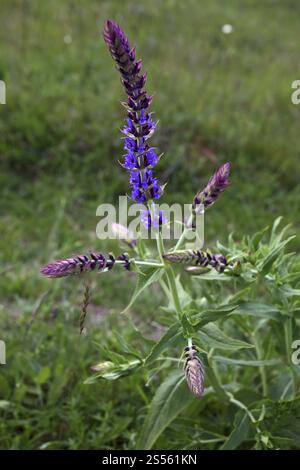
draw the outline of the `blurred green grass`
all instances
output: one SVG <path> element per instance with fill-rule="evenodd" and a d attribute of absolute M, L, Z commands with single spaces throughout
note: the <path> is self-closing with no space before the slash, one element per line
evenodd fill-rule
<path fill-rule="evenodd" d="M 155 94 L 153 108 L 160 125 L 153 141 L 165 155 L 157 169 L 162 181 L 168 181 L 165 201 L 188 203 L 218 165 L 227 160 L 232 161 L 232 185 L 206 220 L 206 243 L 212 247 L 217 239 L 223 240 L 231 230 L 238 235 L 255 231 L 269 223 L 279 214 L 299 228 L 300 165 L 299 120 L 300 108 L 291 103 L 291 84 L 298 77 L 300 3 L 293 1 L 241 1 L 191 0 L 141 1 L 51 0 L 47 2 L 14 0 L 2 0 L 1 5 L 1 40 L 0 77 L 7 84 L 7 104 L 0 107 L 0 184 L 1 188 L 0 253 L 1 339 L 6 339 L 9 355 L 8 366 L 1 367 L 0 400 L 11 401 L 0 426 L 0 448 L 36 448 L 51 441 L 50 448 L 72 448 L 131 447 L 142 415 L 135 410 L 146 403 L 152 392 L 144 389 L 143 377 L 139 376 L 114 384 L 86 388 L 82 383 L 90 365 L 98 356 L 92 339 L 100 340 L 122 326 L 126 335 L 126 323 L 117 316 L 129 298 L 134 279 L 125 277 L 123 273 L 112 273 L 94 281 L 93 298 L 95 317 L 105 317 L 98 327 L 91 325 L 87 337 L 79 338 L 77 325 L 83 288 L 77 280 L 52 282 L 39 278 L 39 266 L 50 259 L 92 249 L 113 249 L 114 245 L 96 240 L 96 208 L 102 202 L 113 202 L 128 190 L 127 175 L 117 163 L 122 151 L 119 130 L 124 120 L 124 111 L 119 102 L 124 97 L 118 76 L 100 34 L 105 19 L 111 17 L 123 26 L 144 62 L 144 68 L 148 73 L 148 91 Z M 154 318 L 160 298 L 154 303 L 150 294 L 136 305 L 135 315 L 149 325 Z M 43 294 L 50 290 L 25 340 L 21 334 Z M 36 383 L 39 371 L 46 367 L 52 371 L 44 384 Z M 234 25 L 232 34 L 224 35 L 220 28 L 227 23 Z M 18 401 L 18 387 L 24 383 L 27 388 L 24 397 Z M 59 374 L 66 377 L 66 386 L 58 381 Z M 31 396 L 32 381 L 39 391 Z M 57 385 L 52 384 L 52 374 L 56 377 Z"/>

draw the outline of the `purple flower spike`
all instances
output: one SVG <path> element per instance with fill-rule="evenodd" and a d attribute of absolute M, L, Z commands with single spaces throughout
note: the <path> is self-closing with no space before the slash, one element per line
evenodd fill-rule
<path fill-rule="evenodd" d="M 135 49 L 131 47 L 128 39 L 123 31 L 115 22 L 108 20 L 103 31 L 103 36 L 106 43 L 121 75 L 122 81 L 127 97 L 127 102 L 123 104 L 127 110 L 127 119 L 126 124 L 123 128 L 125 153 L 122 165 L 130 174 L 131 197 L 133 201 L 140 203 L 146 203 L 150 200 L 157 199 L 161 197 L 163 191 L 162 187 L 154 176 L 153 169 L 159 160 L 154 148 L 148 145 L 148 141 L 156 129 L 156 124 L 152 118 L 152 113 L 147 112 L 152 102 L 152 98 L 144 89 L 147 77 L 146 74 L 141 74 L 142 60 L 137 60 Z"/>
<path fill-rule="evenodd" d="M 91 271 L 98 270 L 98 271 L 109 270 L 114 266 L 115 260 L 112 255 L 105 255 L 101 253 L 94 252 L 87 255 L 81 255 L 65 259 L 59 260 L 53 262 L 48 264 L 41 269 L 41 274 L 47 277 L 54 278 L 58 278 L 67 276 L 75 274 L 79 274 L 87 271 Z"/>
<path fill-rule="evenodd" d="M 230 167 L 230 163 L 228 162 L 219 167 L 219 168 L 210 179 L 206 187 L 202 191 L 197 193 L 194 199 L 193 203 L 193 207 L 196 212 L 198 205 L 203 204 L 205 208 L 210 206 L 215 203 L 219 196 L 225 189 L 229 184 Z"/>

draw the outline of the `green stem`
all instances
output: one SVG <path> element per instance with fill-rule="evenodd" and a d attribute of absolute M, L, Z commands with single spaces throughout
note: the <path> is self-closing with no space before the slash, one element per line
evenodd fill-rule
<path fill-rule="evenodd" d="M 267 381 L 266 372 L 265 366 L 261 365 L 259 368 L 261 378 L 263 393 L 263 397 L 267 397 L 268 393 Z M 253 334 L 253 340 L 258 360 L 263 360 L 263 355 L 260 342 L 258 337 L 256 335 L 258 334 L 257 331 Z"/>
<path fill-rule="evenodd" d="M 166 269 L 166 273 L 172 298 L 176 312 L 177 312 L 179 319 L 180 319 L 183 313 L 182 310 L 177 290 L 175 275 L 173 270 L 170 266 Z"/>
<path fill-rule="evenodd" d="M 261 431 L 257 423 L 257 421 L 250 410 L 247 407 L 247 406 L 238 400 L 234 398 L 234 397 L 231 393 L 227 393 L 228 399 L 229 397 L 230 402 L 234 404 L 241 409 L 246 412 L 246 413 L 249 417 L 251 421 L 255 426 L 258 433 L 261 433 Z"/>
<path fill-rule="evenodd" d="M 251 421 L 255 426 L 258 433 L 262 432 L 258 425 L 257 421 L 249 409 L 243 403 L 238 400 L 234 398 L 233 394 L 224 390 L 221 384 L 217 374 L 213 367 L 212 360 L 209 361 L 209 366 L 206 370 L 206 373 L 209 378 L 211 384 L 217 394 L 221 400 L 228 402 L 229 401 L 247 413 Z"/>
<path fill-rule="evenodd" d="M 185 240 L 186 234 L 190 229 L 191 228 L 189 228 L 193 220 L 193 214 L 191 214 L 185 227 L 173 251 L 176 251 L 180 249 L 183 244 Z"/>
<path fill-rule="evenodd" d="M 165 267 L 165 262 L 163 257 L 164 249 L 164 245 L 162 237 L 160 232 L 156 233 L 156 242 L 159 255 L 159 257 L 161 261 L 164 265 Z"/>
<path fill-rule="evenodd" d="M 138 260 L 134 258 L 129 259 L 138 266 L 144 266 L 160 268 L 166 267 L 164 263 L 158 263 L 154 261 L 150 261 Z M 124 265 L 124 261 L 120 260 L 115 260 L 115 264 L 123 266 Z"/>
<path fill-rule="evenodd" d="M 169 289 L 175 309 L 179 319 L 181 318 L 183 312 L 181 306 L 178 294 L 177 289 L 174 271 L 173 270 L 171 266 L 166 266 L 162 255 L 163 255 L 164 251 L 164 245 L 163 240 L 161 236 L 161 233 L 158 233 L 156 237 L 157 247 L 159 254 L 160 259 L 165 268 L 166 275 L 168 281 Z"/>
<path fill-rule="evenodd" d="M 216 393 L 222 401 L 228 401 L 228 397 L 221 384 L 219 378 L 216 373 L 214 369 L 214 367 L 212 361 L 209 361 L 209 366 L 206 370 L 206 374 L 209 378 L 210 382 Z"/>
<path fill-rule="evenodd" d="M 135 264 L 139 266 L 148 266 L 152 267 L 163 268 L 165 265 L 162 263 L 158 263 L 149 261 L 135 260 L 134 259 Z"/>

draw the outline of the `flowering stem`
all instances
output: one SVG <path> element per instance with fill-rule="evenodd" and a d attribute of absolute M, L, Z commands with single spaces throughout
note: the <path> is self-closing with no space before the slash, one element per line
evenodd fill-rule
<path fill-rule="evenodd" d="M 165 263 L 163 258 L 163 254 L 165 250 L 164 249 L 164 245 L 162 237 L 160 232 L 157 232 L 156 235 L 156 242 L 159 255 L 161 261 L 164 265 L 165 267 Z"/>
<path fill-rule="evenodd" d="M 209 362 L 210 367 L 206 369 L 206 373 L 209 378 L 211 384 L 220 398 L 222 400 L 229 401 L 236 406 L 241 409 L 247 414 L 251 421 L 255 426 L 258 433 L 262 432 L 261 431 L 258 425 L 257 421 L 249 409 L 243 403 L 238 400 L 234 398 L 233 394 L 224 390 L 214 369 L 211 358 Z"/>
<path fill-rule="evenodd" d="M 173 251 L 176 251 L 180 249 L 183 244 L 183 243 L 185 240 L 186 234 L 188 230 L 190 230 L 189 226 L 190 227 L 191 226 L 193 219 L 193 214 L 191 214 L 183 231 L 180 237 L 177 242 Z"/>
<path fill-rule="evenodd" d="M 150 261 L 138 260 L 134 259 L 134 263 L 138 266 L 147 266 L 152 267 L 163 268 L 165 266 L 164 264 Z M 121 261 L 116 261 L 116 264 L 125 264 Z"/>
<path fill-rule="evenodd" d="M 198 192 L 195 197 L 193 203 L 193 210 L 183 231 L 175 247 L 174 251 L 177 251 L 182 245 L 185 239 L 187 231 L 190 230 L 195 214 L 199 213 L 200 207 L 202 204 L 205 209 L 215 203 L 220 195 L 225 189 L 229 185 L 230 163 L 228 162 L 219 167 L 217 171 L 213 175 L 210 179 L 206 186 L 203 190 Z"/>
<path fill-rule="evenodd" d="M 261 433 L 261 431 L 257 423 L 257 421 L 250 410 L 248 408 L 245 404 L 234 398 L 234 397 L 231 393 L 227 392 L 227 395 L 231 403 L 232 403 L 242 410 L 247 414 L 251 421 L 255 426 L 258 433 Z"/>
<path fill-rule="evenodd" d="M 249 409 L 243 403 L 238 400 L 234 398 L 233 394 L 224 390 L 215 371 L 210 359 L 210 367 L 206 369 L 206 373 L 209 378 L 211 384 L 220 398 L 222 400 L 229 401 L 236 406 L 241 409 L 247 414 L 251 421 L 255 426 L 258 433 L 262 432 L 261 431 L 257 423 L 257 421 Z"/>
<path fill-rule="evenodd" d="M 172 300 L 174 304 L 175 309 L 179 319 L 181 318 L 183 312 L 182 311 L 177 289 L 174 271 L 173 270 L 171 266 L 166 267 L 164 260 L 163 256 L 162 256 L 165 250 L 164 249 L 164 245 L 162 237 L 160 232 L 156 234 L 156 240 L 159 256 L 165 268 L 167 278 L 169 287 L 169 291 L 171 295 Z"/>
<path fill-rule="evenodd" d="M 263 393 L 263 397 L 267 397 L 268 394 L 267 381 L 265 366 L 260 366 L 259 369 L 261 377 Z M 253 335 L 254 347 L 255 345 L 255 347 L 258 360 L 263 360 L 261 347 L 257 333 Z"/>
<path fill-rule="evenodd" d="M 166 271 L 166 272 L 168 279 L 170 290 L 175 308 L 179 318 L 180 319 L 183 313 L 182 310 L 177 290 L 175 275 L 173 270 L 170 266 Z"/>
<path fill-rule="evenodd" d="M 210 382 L 216 393 L 222 401 L 228 401 L 229 397 L 228 396 L 224 390 L 216 373 L 213 366 L 212 361 L 209 361 L 210 363 L 208 368 L 206 368 L 206 374 L 209 378 Z"/>

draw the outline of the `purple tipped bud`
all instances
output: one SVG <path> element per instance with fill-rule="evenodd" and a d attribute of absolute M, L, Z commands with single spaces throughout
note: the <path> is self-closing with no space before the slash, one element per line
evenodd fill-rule
<path fill-rule="evenodd" d="M 197 206 L 203 204 L 205 208 L 210 206 L 215 203 L 219 196 L 225 189 L 229 184 L 230 167 L 230 163 L 228 162 L 219 167 L 219 168 L 210 179 L 206 187 L 201 191 L 197 193 L 194 199 L 193 204 L 193 208 L 197 213 Z"/>
<path fill-rule="evenodd" d="M 193 265 L 201 267 L 207 267 L 211 266 L 219 272 L 222 273 L 228 264 L 227 259 L 221 254 L 213 254 L 208 251 L 196 250 L 181 250 L 162 254 L 163 258 L 169 262 L 179 264 L 177 263 Z"/>
<path fill-rule="evenodd" d="M 97 252 L 93 252 L 88 255 L 81 255 L 55 261 L 46 265 L 47 266 L 42 267 L 40 271 L 42 275 L 50 278 L 58 278 L 90 271 L 106 271 L 112 269 L 115 263 L 115 257 L 111 254 L 106 255 Z M 129 261 L 126 256 L 125 258 L 120 257 L 119 260 L 124 262 L 126 269 L 129 265 Z"/>
<path fill-rule="evenodd" d="M 110 50 L 116 60 L 120 60 L 122 63 L 122 56 L 128 56 L 128 59 L 134 60 L 135 58 L 134 50 L 131 50 L 128 39 L 122 30 L 119 25 L 111 20 L 107 20 L 105 26 L 103 33 L 103 37 Z"/>
<path fill-rule="evenodd" d="M 190 390 L 198 399 L 202 398 L 204 391 L 204 368 L 202 363 L 197 353 L 197 350 L 195 346 L 192 345 L 185 348 L 185 354 L 186 360 L 184 368 L 186 378 L 188 386 Z"/>

